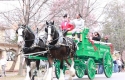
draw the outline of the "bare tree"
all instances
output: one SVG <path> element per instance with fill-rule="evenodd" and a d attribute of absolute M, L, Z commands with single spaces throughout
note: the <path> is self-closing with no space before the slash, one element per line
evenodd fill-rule
<path fill-rule="evenodd" d="M 3 17 L 5 20 L 6 21 L 10 24 L 9 26 L 12 26 L 14 24 L 22 23 L 23 24 L 33 26 L 37 26 L 41 25 L 42 22 L 48 19 L 49 15 L 50 15 L 49 12 L 49 8 L 48 8 L 51 3 L 51 0 L 19 0 L 20 7 L 18 7 L 13 10 L 6 12 L 1 13 Z"/>
<path fill-rule="evenodd" d="M 98 20 L 101 16 L 103 13 L 101 13 L 97 18 L 97 14 L 96 16 L 95 13 L 100 8 L 101 3 L 98 3 L 98 0 L 54 0 L 53 4 L 50 10 L 51 10 L 52 13 L 55 13 L 53 19 L 57 21 L 56 22 L 60 23 L 61 19 L 60 17 L 64 14 L 67 13 L 73 18 L 75 18 L 75 17 L 77 13 L 81 13 L 83 17 L 84 21 L 85 19 L 85 24 L 86 26 L 91 28 L 91 26 L 95 26 L 95 24 L 97 25 Z"/>
<path fill-rule="evenodd" d="M 104 33 L 105 35 L 109 35 L 110 36 L 109 39 L 113 44 L 115 46 L 115 50 L 116 49 L 122 52 L 124 50 L 125 44 L 124 46 L 125 39 L 124 35 L 125 37 L 124 31 L 125 33 L 125 26 L 124 28 L 125 24 L 125 18 L 122 16 L 125 16 L 125 9 L 124 5 L 125 3 L 121 3 L 117 1 L 115 1 L 111 2 L 107 7 L 106 6 L 105 13 L 106 18 L 105 16 L 104 27 Z"/>

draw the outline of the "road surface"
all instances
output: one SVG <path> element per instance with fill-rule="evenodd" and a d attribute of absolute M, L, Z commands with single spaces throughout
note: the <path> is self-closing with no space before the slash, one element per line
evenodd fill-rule
<path fill-rule="evenodd" d="M 125 72 L 120 72 L 122 73 L 113 73 L 112 77 L 110 78 L 106 78 L 104 74 L 99 75 L 99 74 L 95 76 L 94 80 L 125 80 Z M 78 79 L 77 77 L 73 78 L 73 80 L 90 80 L 87 78 L 89 77 L 85 75 L 82 79 Z M 55 80 L 57 80 L 56 78 Z M 68 80 L 67 78 L 66 80 Z"/>
<path fill-rule="evenodd" d="M 119 73 L 113 73 L 112 77 L 110 78 L 106 78 L 104 74 L 99 75 L 99 74 L 95 76 L 95 79 L 93 80 L 125 80 L 125 72 L 121 72 Z M 14 73 L 10 73 L 12 74 L 7 74 L 7 77 L 0 77 L 0 80 L 24 80 L 24 76 L 18 76 Z M 87 76 L 85 75 L 83 78 L 79 79 L 76 77 L 73 78 L 73 80 L 89 80 Z M 68 75 L 66 75 L 65 78 L 65 80 L 68 80 Z M 53 80 L 57 80 L 55 77 Z"/>

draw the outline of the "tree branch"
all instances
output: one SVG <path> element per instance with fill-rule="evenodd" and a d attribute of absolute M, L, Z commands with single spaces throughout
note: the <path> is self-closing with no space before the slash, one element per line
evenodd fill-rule
<path fill-rule="evenodd" d="M 38 8 L 33 15 L 32 15 L 28 18 L 31 19 L 39 10 L 48 0 L 44 0 L 43 2 Z"/>

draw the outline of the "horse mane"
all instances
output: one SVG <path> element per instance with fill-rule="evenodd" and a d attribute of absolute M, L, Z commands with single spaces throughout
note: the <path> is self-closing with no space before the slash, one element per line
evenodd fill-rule
<path fill-rule="evenodd" d="M 29 26 L 26 26 L 29 31 L 35 36 L 35 34 L 31 29 Z"/>
<path fill-rule="evenodd" d="M 35 35 L 34 32 L 31 29 L 30 27 L 27 26 L 25 26 L 26 30 L 27 30 L 28 34 L 27 34 L 28 36 L 25 37 L 25 45 L 24 45 L 25 47 L 31 47 L 34 42 L 35 39 Z M 29 35 L 30 34 L 30 35 Z M 30 36 L 30 37 L 29 37 Z"/>

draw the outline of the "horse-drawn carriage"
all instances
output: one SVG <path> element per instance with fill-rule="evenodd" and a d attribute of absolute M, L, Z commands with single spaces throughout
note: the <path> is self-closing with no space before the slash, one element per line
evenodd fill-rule
<path fill-rule="evenodd" d="M 74 53 L 72 52 L 70 52 L 74 54 L 72 55 L 73 59 L 69 56 L 68 56 L 65 58 L 54 58 L 55 73 L 57 78 L 58 78 L 63 75 L 64 72 L 65 74 L 65 70 L 69 69 L 70 70 L 67 65 L 69 61 L 69 63 L 71 67 L 71 71 L 74 67 L 76 75 L 78 78 L 82 78 L 84 75 L 86 71 L 87 73 L 87 74 L 90 80 L 94 79 L 96 72 L 96 65 L 103 65 L 104 71 L 105 74 L 107 78 L 111 77 L 112 73 L 113 61 L 112 62 L 111 51 L 110 45 L 111 44 L 102 42 L 90 40 L 87 36 L 88 36 L 89 29 L 85 28 L 80 34 L 81 34 L 81 40 L 79 43 L 75 38 L 74 42 L 77 43 L 77 49 Z M 52 54 L 48 56 L 51 56 L 49 57 L 44 56 L 42 57 L 38 55 L 38 56 L 31 55 L 27 58 L 31 59 L 46 60 L 50 61 L 50 60 L 54 61 L 50 58 L 52 58 L 56 56 Z M 49 36 L 55 34 L 50 34 L 52 30 L 53 31 L 56 31 L 54 30 L 53 29 L 49 31 L 49 30 L 51 27 L 49 27 L 53 24 L 49 24 L 49 26 L 47 28 L 48 30 L 44 30 L 48 33 Z M 60 45 L 62 46 L 64 50 L 67 49 L 67 48 L 69 45 L 67 46 L 66 44 L 66 48 L 64 47 L 65 44 Z M 53 49 L 51 52 L 50 47 L 48 48 L 47 46 L 47 51 L 50 51 L 48 52 L 53 53 Z M 69 37 L 73 34 L 69 33 L 68 32 L 66 37 Z M 48 73 L 49 77 L 51 74 L 49 73 L 52 71 L 51 68 L 49 68 L 50 72 L 49 71 Z M 53 40 L 54 41 L 60 38 L 59 36 L 57 37 Z M 56 50 L 55 49 L 62 50 L 59 48 L 55 48 L 54 50 L 56 53 L 56 51 L 59 52 Z M 47 78 L 46 80 L 50 80 L 50 77 L 49 79 Z M 64 78 L 61 78 L 61 80 L 63 79 L 64 80 Z M 65 62 L 63 61 L 61 60 L 65 60 Z M 60 53 L 55 54 L 57 55 Z M 51 63 L 52 65 L 51 66 L 54 64 L 52 63 Z M 71 44 L 71 43 L 72 42 L 68 43 Z M 53 46 L 55 47 L 55 45 Z M 70 48 L 72 47 L 68 47 Z M 73 49 L 75 49 L 74 47 Z M 34 78 L 32 79 L 34 80 Z"/>
<path fill-rule="evenodd" d="M 111 53 L 111 49 L 110 45 L 111 45 L 110 43 L 106 43 L 97 41 L 90 40 L 87 36 L 88 36 L 89 29 L 84 29 L 81 33 L 81 35 L 82 41 L 78 43 L 79 50 L 76 51 L 76 55 L 74 59 L 75 65 L 74 65 L 76 72 L 76 74 L 78 78 L 82 78 L 85 73 L 86 70 L 88 75 L 88 76 L 90 79 L 90 80 L 94 79 L 94 78 L 96 71 L 96 65 L 100 64 L 103 65 L 104 69 L 104 74 L 105 72 L 106 77 L 109 77 L 107 78 L 111 77 L 112 73 L 113 62 L 112 60 Z M 71 35 L 72 34 L 68 33 L 67 36 Z M 75 42 L 77 42 L 76 40 Z"/>

